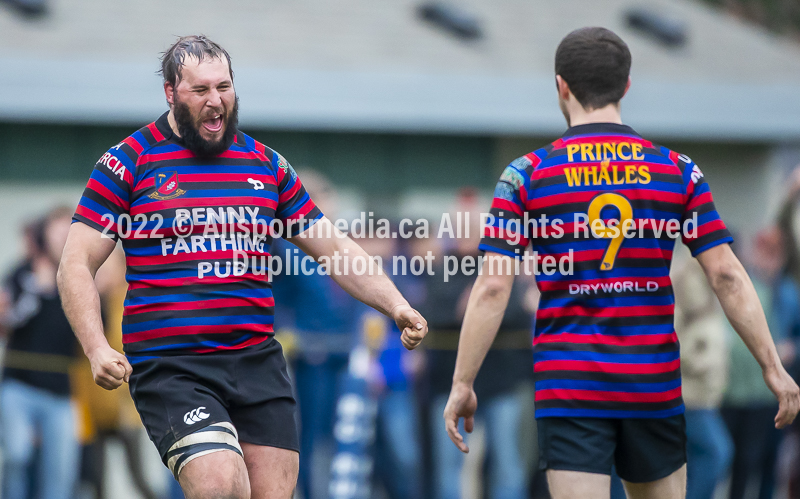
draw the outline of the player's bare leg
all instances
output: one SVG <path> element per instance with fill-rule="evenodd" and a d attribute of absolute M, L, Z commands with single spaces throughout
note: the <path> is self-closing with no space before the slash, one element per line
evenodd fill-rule
<path fill-rule="evenodd" d="M 239 454 L 233 451 L 223 450 L 196 458 L 188 462 L 180 473 L 179 481 L 186 499 L 249 499 L 251 496 L 246 463 Z"/>
<path fill-rule="evenodd" d="M 577 498 L 586 499 L 610 499 L 610 475 L 564 470 L 547 470 L 547 478 L 550 494 L 553 499 L 573 499 Z"/>
<path fill-rule="evenodd" d="M 290 499 L 296 486 L 299 468 L 299 454 L 295 451 L 240 442 L 244 455 L 244 459 L 250 479 L 250 485 L 252 492 L 251 499 Z"/>
<path fill-rule="evenodd" d="M 643 483 L 634 483 L 623 481 L 627 497 L 630 499 L 684 499 L 686 494 L 686 464 L 679 469 L 668 476 L 659 480 Z"/>

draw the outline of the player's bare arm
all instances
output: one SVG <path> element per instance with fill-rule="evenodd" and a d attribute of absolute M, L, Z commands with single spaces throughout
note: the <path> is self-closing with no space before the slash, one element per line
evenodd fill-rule
<path fill-rule="evenodd" d="M 331 277 L 350 295 L 393 319 L 402 332 L 401 341 L 407 349 L 412 350 L 418 346 L 427 333 L 427 322 L 417 311 L 413 309 L 388 277 L 382 272 L 368 272 L 358 276 L 353 273 L 331 272 Z M 339 231 L 327 218 L 323 217 L 315 223 L 323 226 L 306 231 L 295 237 L 291 238 L 291 242 L 319 262 L 322 257 L 330 257 L 347 254 L 350 259 L 370 259 L 369 255 L 354 241 Z M 315 237 L 319 234 L 332 234 L 332 237 Z"/>
<path fill-rule="evenodd" d="M 469 449 L 458 429 L 459 419 L 464 418 L 466 431 L 471 433 L 474 425 L 474 414 L 477 408 L 477 399 L 473 386 L 479 370 L 497 334 L 507 307 L 515 276 L 513 258 L 496 253 L 487 252 L 482 272 L 477 278 L 470 295 L 461 329 L 452 388 L 444 413 L 445 424 L 448 435 L 454 443 L 462 452 L 467 453 Z"/>
<path fill-rule="evenodd" d="M 779 409 L 775 419 L 776 428 L 782 428 L 792 423 L 800 409 L 800 389 L 783 367 L 769 331 L 765 315 L 753 285 L 743 266 L 726 243 L 712 248 L 700 254 L 697 258 L 722 306 L 730 323 L 745 343 L 762 368 L 764 380 L 779 401 Z"/>
<path fill-rule="evenodd" d="M 109 238 L 103 238 L 98 231 L 82 223 L 74 223 L 71 227 L 58 271 L 58 286 L 64 311 L 90 363 L 95 383 L 108 390 L 116 389 L 124 382 L 128 381 L 132 368 L 124 355 L 110 347 L 105 337 L 101 315 L 100 297 L 94 279 L 97 271 L 115 248 L 115 242 Z"/>

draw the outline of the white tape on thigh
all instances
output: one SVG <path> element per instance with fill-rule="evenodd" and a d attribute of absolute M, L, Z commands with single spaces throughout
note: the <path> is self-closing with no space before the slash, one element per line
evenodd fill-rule
<path fill-rule="evenodd" d="M 177 480 L 184 466 L 192 460 L 205 455 L 225 450 L 231 450 L 243 455 L 238 439 L 238 434 L 232 424 L 227 422 L 220 422 L 208 426 L 182 438 L 169 448 L 167 465 Z"/>

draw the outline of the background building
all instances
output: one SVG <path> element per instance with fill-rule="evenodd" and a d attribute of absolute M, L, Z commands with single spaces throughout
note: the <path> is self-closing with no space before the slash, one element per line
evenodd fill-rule
<path fill-rule="evenodd" d="M 719 209 L 735 229 L 749 231 L 771 206 L 742 202 L 750 198 L 764 199 L 800 157 L 800 46 L 698 2 L 650 0 L 632 3 L 620 0 L 585 1 L 467 0 L 453 3 L 453 18 L 462 18 L 462 36 L 422 16 L 422 2 L 369 0 L 268 2 L 243 0 L 222 7 L 212 1 L 67 2 L 52 0 L 44 17 L 29 18 L 7 8 L 0 11 L 0 172 L 0 206 L 4 211 L 2 231 L 16 227 L 20 218 L 57 198 L 73 203 L 92 166 L 105 149 L 166 110 L 158 70 L 158 56 L 179 34 L 203 33 L 220 42 L 232 54 L 241 109 L 241 128 L 278 150 L 296 166 L 321 169 L 350 192 L 349 207 L 438 217 L 457 186 L 473 185 L 488 193 L 503 165 L 560 134 L 566 128 L 556 104 L 552 70 L 554 48 L 565 33 L 583 25 L 602 25 L 617 31 L 629 44 L 633 54 L 633 85 L 623 107 L 625 120 L 641 133 L 692 157 L 705 171 L 717 197 Z M 652 15 L 667 29 L 665 39 L 631 25 L 632 14 Z M 7 262 L 16 250 L 0 246 L 0 264 Z"/>

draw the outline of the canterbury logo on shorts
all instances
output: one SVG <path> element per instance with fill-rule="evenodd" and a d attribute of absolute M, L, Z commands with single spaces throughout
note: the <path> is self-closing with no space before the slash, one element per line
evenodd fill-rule
<path fill-rule="evenodd" d="M 210 417 L 210 414 L 201 411 L 205 409 L 204 405 L 188 412 L 184 416 L 184 422 L 188 425 L 192 425 L 196 423 L 206 419 Z"/>

